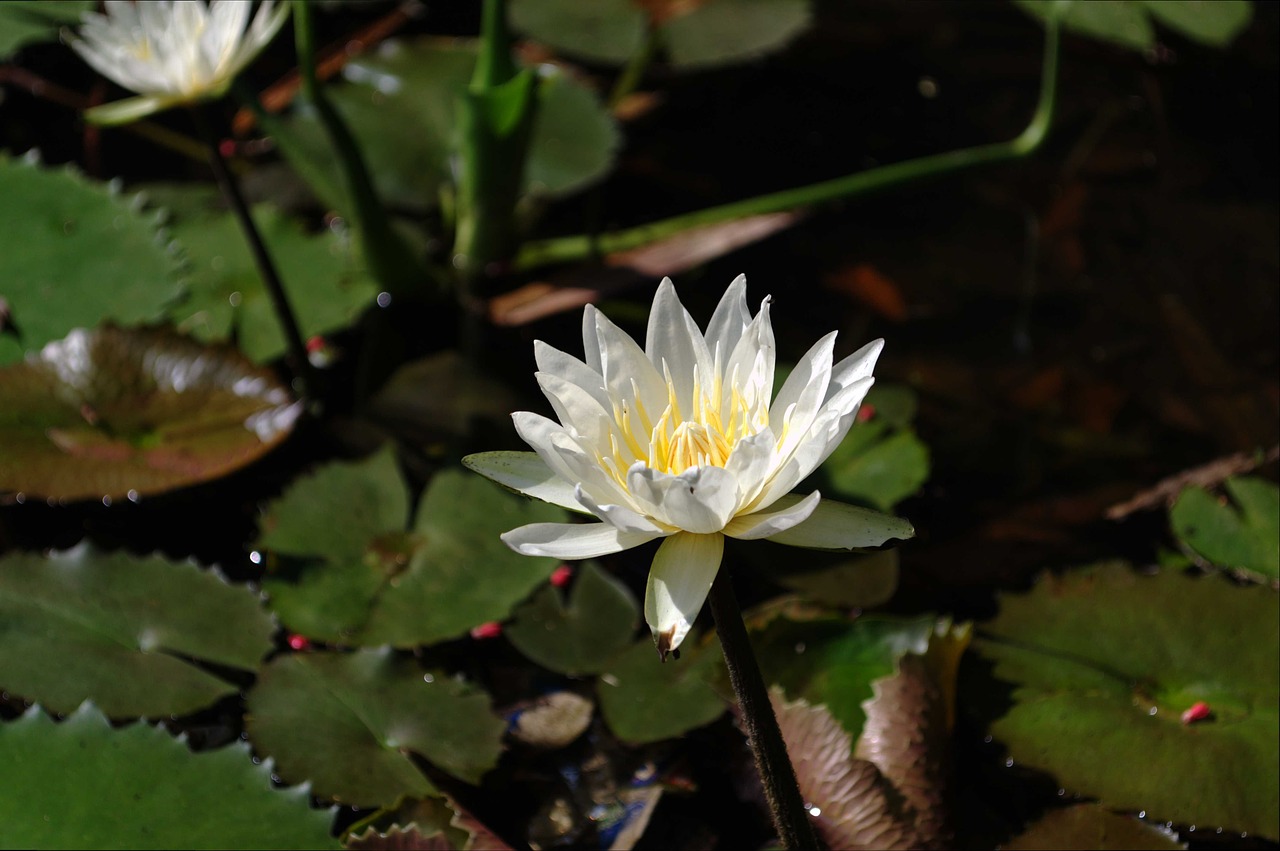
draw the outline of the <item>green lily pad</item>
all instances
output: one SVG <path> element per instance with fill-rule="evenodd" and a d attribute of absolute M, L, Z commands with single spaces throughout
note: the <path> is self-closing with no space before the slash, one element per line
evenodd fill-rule
<path fill-rule="evenodd" d="M 751 635 L 766 683 L 780 685 L 789 699 L 803 699 L 814 705 L 823 703 L 855 740 L 861 735 L 867 719 L 865 703 L 874 697 L 873 683 L 896 672 L 898 660 L 906 653 L 926 654 L 934 632 L 935 620 L 932 616 L 911 618 L 871 615 L 852 620 L 841 617 L 825 616 L 810 620 L 795 620 L 786 616 L 775 617 Z"/>
<path fill-rule="evenodd" d="M 1223 485 L 1235 504 L 1228 507 L 1200 487 L 1189 487 L 1180 494 L 1170 511 L 1170 520 L 1175 532 L 1182 541 L 1210 562 L 1225 567 L 1243 569 L 1273 579 L 1280 578 L 1280 491 L 1275 484 L 1259 478 L 1229 478 Z"/>
<path fill-rule="evenodd" d="M 306 788 L 274 789 L 269 764 L 254 764 L 247 746 L 239 743 L 197 754 L 163 730 L 139 722 L 117 730 L 88 703 L 57 724 L 35 706 L 16 721 L 0 724 L 0 755 L 10 780 L 0 801 L 3 845 L 14 848 L 116 848 L 167 849 L 192 847 L 197 839 L 200 847 L 235 849 L 339 849 L 342 845 L 328 834 L 332 812 L 310 808 Z"/>
<path fill-rule="evenodd" d="M 110 325 L 94 330 L 76 330 L 21 363 L 0 367 L 0 490 L 53 499 L 120 498 L 159 493 L 223 476 L 256 460 L 286 437 L 301 409 L 271 371 L 252 365 L 231 347 L 209 347 L 163 328 L 122 329 Z"/>
<path fill-rule="evenodd" d="M 775 559 L 764 564 L 767 577 L 785 588 L 800 592 L 813 603 L 836 608 L 869 608 L 881 605 L 891 599 L 897 588 L 899 573 L 899 558 L 897 550 L 886 550 L 863 555 L 808 553 L 803 561 L 793 562 Z"/>
<path fill-rule="evenodd" d="M 230 213 L 211 212 L 183 214 L 171 221 L 169 228 L 188 261 L 189 297 L 169 309 L 168 316 L 199 339 L 225 341 L 234 337 L 241 350 L 254 362 L 264 362 L 283 355 L 287 345 L 267 292 L 240 227 Z M 254 209 L 255 222 L 275 264 L 304 338 L 326 334 L 349 326 L 377 296 L 380 289 L 363 267 L 351 238 L 340 232 L 307 233 L 300 223 L 267 204 Z"/>
<path fill-rule="evenodd" d="M 56 41 L 63 26 L 79 23 L 82 13 L 94 10 L 95 0 L 67 0 L 67 2 L 51 3 L 46 0 L 11 0 L 0 5 L 0 60 L 7 59 L 20 48 L 29 44 Z"/>
<path fill-rule="evenodd" d="M 247 729 L 257 751 L 274 758 L 278 775 L 292 782 L 310 782 L 313 794 L 356 806 L 387 806 L 403 796 L 420 797 L 437 794 L 435 787 L 414 763 L 414 753 L 454 776 L 474 784 L 497 763 L 505 724 L 490 711 L 489 697 L 481 690 L 438 672 L 426 672 L 387 648 L 346 653 L 291 654 L 278 657 L 264 668 L 248 697 Z"/>
<path fill-rule="evenodd" d="M 1227 46 L 1252 20 L 1253 8 L 1249 0 L 1215 0 L 1211 3 L 1200 0 L 1091 0 L 1065 4 L 1061 16 L 1062 25 L 1072 32 L 1134 50 L 1149 50 L 1156 45 L 1155 21 L 1160 23 L 1199 43 L 1218 48 Z M 1034 17 L 1044 20 L 1048 16 L 1050 7 L 1058 0 L 1015 0 L 1016 4 Z"/>
<path fill-rule="evenodd" d="M 80 327 L 93 327 L 108 319 L 127 324 L 159 319 L 165 305 L 180 295 L 178 259 L 161 238 L 156 214 L 142 214 L 137 203 L 102 184 L 93 183 L 68 169 L 51 170 L 0 155 L 0 279 L 0 301 L 6 302 L 16 334 L 0 334 L 0 365 L 11 363 Z"/>
<path fill-rule="evenodd" d="M 710 66 L 742 61 L 780 49 L 810 24 L 811 10 L 807 0 L 709 0 L 697 3 L 647 3 L 636 0 L 594 0 L 590 4 L 566 0 L 513 0 L 510 11 L 513 27 L 537 40 L 577 56 L 609 64 L 624 64 L 642 49 L 650 17 L 671 63 L 678 67 Z"/>
<path fill-rule="evenodd" d="M 272 621 L 253 592 L 230 585 L 212 572 L 155 557 L 139 558 L 123 553 L 106 554 L 84 544 L 46 558 L 33 554 L 14 553 L 0 560 L 0 689 L 66 713 L 90 699 L 112 717 L 184 715 L 237 691 L 237 686 L 207 671 L 207 664 L 252 671 L 271 648 Z"/>
<path fill-rule="evenodd" d="M 866 445 L 867 433 L 876 431 L 874 423 L 865 423 L 868 428 L 852 430 L 848 438 L 834 451 L 821 468 L 834 496 L 865 502 L 881 510 L 889 511 L 900 501 L 916 493 L 928 478 L 930 466 L 929 450 L 911 430 L 903 430 Z"/>
<path fill-rule="evenodd" d="M 718 640 L 712 640 L 700 645 L 688 640 L 681 648 L 681 658 L 661 662 L 651 639 L 645 637 L 613 658 L 595 686 L 602 714 L 609 727 L 621 741 L 637 745 L 673 738 L 717 719 L 726 709 L 725 701 L 710 681 L 722 659 Z"/>
<path fill-rule="evenodd" d="M 506 618 L 510 611 L 548 578 L 557 560 L 519 556 L 501 542 L 499 534 L 526 523 L 563 521 L 563 510 L 510 495 L 484 480 L 455 469 L 441 472 L 432 478 L 412 526 L 406 529 L 408 494 L 388 449 L 359 463 L 331 465 L 296 483 L 267 508 L 260 545 L 287 555 L 306 559 L 263 581 L 273 609 L 289 628 L 309 636 L 348 645 L 410 647 L 460 637 L 479 624 Z M 335 516 L 349 516 L 352 522 L 334 523 Z"/>
<path fill-rule="evenodd" d="M 394 206 L 423 210 L 436 206 L 443 190 L 453 184 L 453 162 L 459 139 L 458 100 L 467 91 L 475 61 L 475 44 L 434 39 L 386 42 L 376 55 L 358 58 L 343 69 L 347 84 L 333 87 L 327 93 L 360 144 L 381 199 Z M 615 123 L 594 94 L 558 68 L 549 65 L 538 68 L 538 103 L 524 175 L 526 194 L 557 196 L 577 191 L 602 177 L 612 165 L 620 139 Z M 284 125 L 291 138 L 283 150 L 287 157 L 306 160 L 298 169 L 303 175 L 334 172 L 333 154 L 315 116 L 303 104 Z M 325 197 L 326 202 L 346 209 L 346 198 Z M 316 192 L 332 194 L 332 189 L 312 185 Z"/>
<path fill-rule="evenodd" d="M 586 562 L 580 568 L 567 606 L 556 588 L 549 584 L 513 612 L 513 621 L 504 632 L 514 646 L 532 660 L 553 671 L 574 676 L 599 673 L 605 670 L 611 658 L 631 644 L 639 621 L 639 607 L 627 588 L 592 562 Z"/>
<path fill-rule="evenodd" d="M 1262 586 L 1237 587 L 1218 574 L 1198 578 L 1171 571 L 1141 577 L 1123 564 L 1109 563 L 1059 576 L 1045 575 L 1029 594 L 1004 596 L 999 615 L 983 627 L 988 637 L 974 643 L 998 680 L 1013 684 L 1012 705 L 990 706 L 980 698 L 1000 690 L 986 679 L 973 681 L 976 696 L 967 703 L 982 708 L 992 734 L 1006 744 L 1013 759 L 1054 774 L 1062 786 L 1117 811 L 1146 811 L 1152 819 L 1245 831 L 1273 838 L 1280 835 L 1280 782 L 1275 767 L 1280 759 L 1280 615 L 1274 591 Z M 1181 722 L 1181 714 L 1198 701 L 1207 703 L 1212 716 L 1188 725 Z"/>
<path fill-rule="evenodd" d="M 1149 824 L 1135 817 L 1114 813 L 1094 803 L 1084 803 L 1052 810 L 1011 840 L 1001 843 L 1001 848 L 1011 851 L 1051 851 L 1074 848 L 1102 851 L 1143 851 L 1147 849 L 1185 849 L 1187 844 L 1177 841 L 1176 834 Z"/>

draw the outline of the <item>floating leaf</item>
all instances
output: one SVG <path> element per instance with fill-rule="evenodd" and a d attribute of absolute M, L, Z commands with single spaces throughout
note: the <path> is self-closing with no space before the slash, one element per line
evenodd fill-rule
<path fill-rule="evenodd" d="M 1175 532 L 1182 541 L 1212 563 L 1225 567 L 1244 569 L 1273 579 L 1280 578 L 1280 489 L 1266 480 L 1250 477 L 1229 479 L 1223 484 L 1236 506 L 1224 505 L 1200 487 L 1189 487 L 1182 492 L 1170 510 L 1170 520 Z"/>
<path fill-rule="evenodd" d="M 768 577 L 784 587 L 800 592 L 815 603 L 830 607 L 869 608 L 880 605 L 891 599 L 897 588 L 899 572 L 899 559 L 897 550 L 886 550 L 865 555 L 807 554 L 802 562 L 784 562 L 780 559 L 771 560 L 767 568 Z"/>
<path fill-rule="evenodd" d="M 7 848 L 109 848 L 167 849 L 191 847 L 196 839 L 202 847 L 233 849 L 314 849 L 342 847 L 329 834 L 330 813 L 309 808 L 307 788 L 273 789 L 270 765 L 253 763 L 247 746 L 238 743 L 213 751 L 194 753 L 163 730 L 139 723 L 116 730 L 88 703 L 65 720 L 56 724 L 35 706 L 16 721 L 0 724 L 0 749 L 9 781 L 0 800 L 0 833 Z"/>
<path fill-rule="evenodd" d="M 505 619 L 513 607 L 548 578 L 557 563 L 554 559 L 533 559 L 515 554 L 500 539 L 501 533 L 526 523 L 563 521 L 564 512 L 552 506 L 512 496 L 479 477 L 449 469 L 434 476 L 419 506 L 413 528 L 405 530 L 408 495 L 388 450 L 355 464 L 334 464 L 297 483 L 268 508 L 261 545 L 310 560 L 264 581 L 273 609 L 290 628 L 309 636 L 346 644 L 409 647 L 459 637 L 478 624 Z M 351 510 L 355 522 L 333 523 Z"/>
<path fill-rule="evenodd" d="M 179 295 L 177 259 L 160 238 L 156 215 L 141 215 L 136 204 L 101 184 L 95 184 L 69 170 L 50 170 L 0 155 L 0 277 L 0 299 L 7 302 L 14 334 L 0 334 L 0 365 L 20 360 L 25 352 L 33 351 L 79 327 L 93 327 L 108 319 L 129 324 L 158 319 L 164 306 Z"/>
<path fill-rule="evenodd" d="M 361 145 L 381 198 L 391 205 L 422 210 L 436 205 L 444 188 L 452 184 L 458 129 L 458 100 L 467 90 L 477 53 L 474 44 L 430 39 L 385 42 L 376 55 L 361 57 L 344 68 L 347 85 L 333 87 L 327 93 Z M 602 177 L 611 166 L 620 139 L 614 121 L 592 93 L 561 70 L 549 65 L 538 68 L 538 102 L 524 175 L 525 192 L 540 195 L 559 195 L 575 191 Z M 284 153 L 292 158 L 306 160 L 301 172 L 331 173 L 333 155 L 314 115 L 303 105 L 283 127 L 290 137 Z M 327 196 L 326 202 L 343 207 L 345 199 Z"/>
<path fill-rule="evenodd" d="M 572 0 L 517 0 L 511 4 L 512 26 L 540 41 L 584 58 L 611 64 L 624 64 L 643 49 L 646 28 L 652 24 L 673 65 L 684 67 L 717 65 L 749 59 L 781 48 L 809 24 L 810 12 L 808 0 L 710 0 L 694 3 L 641 0 L 596 0 L 587 4 Z"/>
<path fill-rule="evenodd" d="M 214 573 L 155 557 L 141 558 L 122 553 L 105 554 L 84 544 L 46 558 L 32 554 L 11 554 L 0 561 L 0 688 L 65 713 L 90 699 L 112 717 L 184 715 L 238 690 L 236 686 L 205 670 L 208 663 L 251 671 L 271 648 L 272 621 L 252 592 L 226 583 Z"/>
<path fill-rule="evenodd" d="M 57 40 L 60 29 L 65 25 L 79 23 L 82 14 L 93 10 L 96 4 L 93 0 L 67 0 L 57 3 L 51 3 L 46 0 L 10 0 L 0 5 L 0 60 L 6 59 L 24 45 Z"/>
<path fill-rule="evenodd" d="M 155 494 L 222 476 L 255 461 L 287 436 L 300 410 L 271 371 L 254 366 L 229 347 L 209 347 L 164 329 L 121 329 L 110 325 L 94 330 L 77 330 L 21 363 L 0 367 L 0 490 L 63 500 Z"/>
<path fill-rule="evenodd" d="M 169 310 L 168 315 L 184 329 L 202 339 L 224 341 L 234 337 L 242 351 L 255 362 L 269 361 L 285 353 L 286 343 L 269 296 L 238 223 L 230 213 L 211 212 L 181 214 L 169 227 L 189 262 L 189 297 Z M 349 326 L 378 294 L 378 287 L 355 254 L 354 242 L 346 234 L 327 230 L 318 234 L 308 234 L 300 223 L 267 204 L 254 209 L 254 220 L 277 268 L 304 338 L 326 334 Z"/>
<path fill-rule="evenodd" d="M 699 647 L 688 641 L 681 648 L 681 659 L 660 661 L 652 641 L 646 637 L 615 657 L 597 682 L 599 704 L 605 720 L 617 738 L 630 744 L 642 744 L 675 737 L 713 721 L 725 711 L 725 702 L 709 682 L 721 658 L 718 641 L 711 641 Z"/>
<path fill-rule="evenodd" d="M 441 769 L 473 784 L 499 759 L 504 723 L 490 712 L 488 696 L 479 689 L 439 673 L 428 673 L 385 648 L 344 654 L 330 653 L 280 655 L 264 668 L 248 699 L 248 732 L 257 750 L 274 758 L 279 775 L 293 782 L 310 781 L 314 794 L 357 806 L 389 806 L 402 796 L 436 795 L 434 786 L 414 763 L 411 754 L 418 754 Z"/>
<path fill-rule="evenodd" d="M 1084 803 L 1052 810 L 1013 839 L 1001 843 L 1000 847 L 1009 851 L 1052 851 L 1075 848 L 1102 851 L 1142 851 L 1146 849 L 1186 849 L 1186 844 L 1177 841 L 1176 835 L 1165 829 L 1155 827 L 1135 817 L 1114 813 L 1094 803 Z"/>
<path fill-rule="evenodd" d="M 532 660 L 551 670 L 568 675 L 596 674 L 605 670 L 611 657 L 625 648 L 632 642 L 639 619 L 638 605 L 626 587 L 605 573 L 594 563 L 586 562 L 578 572 L 569 603 L 565 604 L 558 589 L 549 584 L 513 612 L 513 621 L 504 632 L 513 645 Z"/>
<path fill-rule="evenodd" d="M 998 686 L 986 680 L 971 680 L 976 694 L 965 703 L 981 709 L 993 735 L 1006 744 L 1013 759 L 1052 773 L 1067 790 L 1094 798 L 1112 810 L 1145 811 L 1155 820 L 1223 827 L 1273 837 L 1280 835 L 1280 781 L 1274 768 L 1280 758 L 1280 613 L 1273 590 L 1259 586 L 1237 587 L 1218 574 L 1197 578 L 1173 571 L 1141 577 L 1122 564 L 1109 563 L 1055 577 L 1047 574 L 1029 594 L 1004 596 L 999 615 L 983 627 L 989 637 L 974 643 L 999 680 L 1013 684 L 1012 705 L 986 706 Z M 1181 723 L 1181 713 L 1203 700 L 1213 715 L 1194 724 Z"/>
<path fill-rule="evenodd" d="M 1225 47 L 1252 21 L 1253 9 L 1249 0 L 1120 0 L 1091 0 L 1087 2 L 1062 3 L 1061 22 L 1066 28 L 1081 35 L 1109 42 L 1125 48 L 1142 51 L 1152 49 L 1156 43 L 1155 20 L 1197 42 L 1214 47 Z M 1034 17 L 1046 19 L 1055 0 L 1015 0 L 1016 4 Z"/>
<path fill-rule="evenodd" d="M 822 466 L 833 493 L 840 497 L 864 501 L 882 510 L 891 510 L 895 504 L 917 492 L 929 475 L 929 453 L 927 448 L 912 431 L 904 429 L 865 448 L 858 449 L 854 443 L 840 445 Z M 861 435 L 853 435 L 856 442 Z"/>

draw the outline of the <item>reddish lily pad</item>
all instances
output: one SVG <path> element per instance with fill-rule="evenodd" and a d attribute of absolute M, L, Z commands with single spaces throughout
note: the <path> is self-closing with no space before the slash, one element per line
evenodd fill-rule
<path fill-rule="evenodd" d="M 998 680 L 1013 684 L 1012 705 L 984 706 L 983 697 L 1004 691 L 984 677 L 969 678 L 975 692 L 966 704 L 982 711 L 993 735 L 1005 743 L 1013 760 L 1052 773 L 1066 790 L 1091 797 L 1114 811 L 1146 811 L 1153 820 L 1245 831 L 1273 838 L 1280 835 L 1280 780 L 1275 769 L 1280 757 L 1280 619 L 1275 592 L 1264 586 L 1239 586 L 1220 575 L 1196 577 L 1172 571 L 1144 577 L 1118 562 L 1045 578 L 1029 594 L 1005 596 L 998 616 L 984 626 L 985 638 L 974 643 Z M 1183 723 L 1183 711 L 1203 701 L 1211 714 L 1193 723 Z"/>
<path fill-rule="evenodd" d="M 65 501 L 155 494 L 223 476 L 256 460 L 287 437 L 301 409 L 271 371 L 253 365 L 231 348 L 207 346 L 162 328 L 124 329 L 109 325 L 93 330 L 78 329 L 22 362 L 0 368 L 0 490 Z"/>

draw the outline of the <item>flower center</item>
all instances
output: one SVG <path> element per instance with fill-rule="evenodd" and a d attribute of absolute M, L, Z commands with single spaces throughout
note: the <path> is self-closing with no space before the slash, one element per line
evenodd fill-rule
<path fill-rule="evenodd" d="M 688 421 L 679 424 L 669 438 L 659 442 L 665 444 L 665 457 L 656 459 L 661 463 L 656 469 L 677 474 L 693 466 L 724 466 L 733 448 L 724 434 L 701 423 Z"/>

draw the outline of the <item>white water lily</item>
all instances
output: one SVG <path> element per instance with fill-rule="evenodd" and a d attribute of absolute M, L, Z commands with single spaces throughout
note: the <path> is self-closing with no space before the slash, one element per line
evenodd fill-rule
<path fill-rule="evenodd" d="M 721 563 L 724 536 L 824 549 L 868 547 L 913 534 L 909 523 L 886 515 L 822 499 L 817 491 L 803 496 L 789 492 L 827 458 L 845 436 L 873 380 L 871 373 L 884 341 L 876 340 L 833 366 L 835 331 L 819 340 L 799 362 L 771 402 L 775 368 L 775 347 L 767 297 L 754 319 L 745 300 L 745 278 L 740 275 L 726 291 L 703 334 L 682 305 L 669 278 L 660 284 L 650 313 L 645 350 L 591 305 L 584 313 L 585 361 L 536 341 L 537 380 L 561 422 L 528 412 L 514 413 L 515 427 L 535 453 L 493 452 L 463 459 L 471 469 L 524 494 L 597 517 L 600 523 L 534 523 L 503 534 L 503 540 L 519 553 L 573 560 L 601 556 L 661 538 L 648 578 L 644 614 L 663 658 L 681 644 L 706 598 Z"/>
<path fill-rule="evenodd" d="M 250 23 L 251 0 L 189 0 L 150 0 L 136 3 L 125 0 L 105 0 L 105 14 L 85 13 L 79 38 L 71 38 L 70 45 L 98 72 L 140 96 L 89 109 L 85 116 L 99 124 L 118 124 L 136 120 L 159 110 L 222 96 L 238 73 L 269 43 L 288 17 L 289 5 L 264 0 Z"/>

